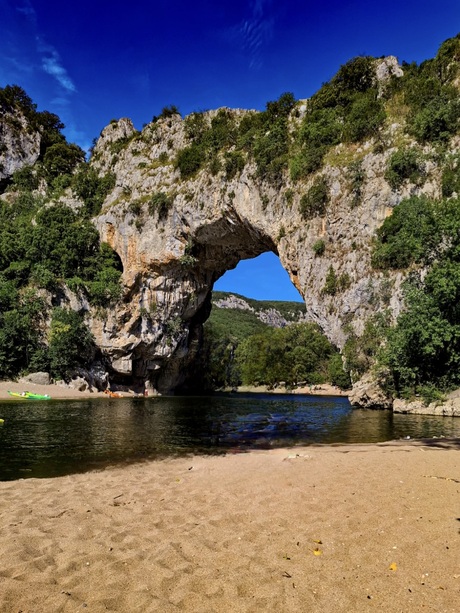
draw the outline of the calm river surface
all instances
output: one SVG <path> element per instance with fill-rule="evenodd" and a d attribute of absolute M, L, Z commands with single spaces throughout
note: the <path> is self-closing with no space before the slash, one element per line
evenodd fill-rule
<path fill-rule="evenodd" d="M 191 453 L 223 453 L 230 449 L 245 450 L 325 443 L 347 443 L 378 442 L 400 438 L 460 437 L 460 418 L 396 415 L 386 411 L 353 410 L 346 398 L 263 394 L 230 394 L 205 397 L 174 397 L 47 401 L 8 401 L 0 403 L 0 416 L 5 422 L 0 428 L 0 481 L 31 477 L 53 477 L 148 458 L 160 458 Z"/>

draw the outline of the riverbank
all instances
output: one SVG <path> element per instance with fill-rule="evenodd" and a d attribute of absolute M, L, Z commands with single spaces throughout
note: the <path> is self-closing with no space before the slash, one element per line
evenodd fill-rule
<path fill-rule="evenodd" d="M 274 388 L 270 388 L 267 386 L 239 386 L 236 391 L 244 393 L 259 393 L 282 394 L 303 394 L 323 396 L 336 396 L 345 397 L 349 395 L 350 390 L 343 390 L 336 386 L 325 384 L 321 384 L 317 385 L 300 386 L 295 388 L 287 388 L 283 386 L 278 386 Z M 226 391 L 231 391 L 230 389 Z"/>
<path fill-rule="evenodd" d="M 46 385 L 40 385 L 29 383 L 21 383 L 5 381 L 0 381 L 0 400 L 10 400 L 13 398 L 8 395 L 8 390 L 13 392 L 20 393 L 26 390 L 34 393 L 50 395 L 52 399 L 73 399 L 96 398 L 108 398 L 108 396 L 102 392 L 85 390 L 86 391 L 80 391 L 76 389 L 54 384 Z M 238 388 L 238 392 L 246 393 L 301 394 L 341 396 L 347 396 L 349 392 L 341 390 L 334 386 L 323 384 L 322 385 L 301 387 L 292 390 L 281 387 L 270 389 L 265 386 L 242 386 Z M 134 396 L 134 392 L 116 392 L 123 396 L 130 397 Z M 233 390 L 228 389 L 229 392 Z"/>
<path fill-rule="evenodd" d="M 306 611 L 336 613 L 371 611 L 457 611 L 460 594 L 460 560 L 459 516 L 460 468 L 459 441 L 404 442 L 373 445 L 330 446 L 272 450 L 214 457 L 192 457 L 137 464 L 95 472 L 52 479 L 31 479 L 0 483 L 0 547 L 2 551 L 0 610 L 7 612 L 73 611 L 83 607 L 93 613 L 137 611 L 296 612 Z"/>
<path fill-rule="evenodd" d="M 28 383 L 20 383 L 8 381 L 0 381 L 0 400 L 12 400 L 12 397 L 7 393 L 10 391 L 17 393 L 28 391 L 43 395 L 47 394 L 51 396 L 52 399 L 79 399 L 101 397 L 99 398 L 108 397 L 108 396 L 102 392 L 90 392 L 89 390 L 81 391 L 76 389 L 54 384 L 46 385 L 39 385 L 27 382 Z"/>

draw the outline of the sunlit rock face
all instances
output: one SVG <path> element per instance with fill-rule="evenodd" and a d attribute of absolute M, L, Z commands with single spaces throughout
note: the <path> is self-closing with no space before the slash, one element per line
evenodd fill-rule
<path fill-rule="evenodd" d="M 178 152 L 188 145 L 184 120 L 177 114 L 146 126 L 139 134 L 127 118 L 114 122 L 104 129 L 93 153 L 92 163 L 101 175 L 110 171 L 116 174 L 116 186 L 106 200 L 102 211 L 95 221 L 102 239 L 115 249 L 123 263 L 124 298 L 122 304 L 103 317 L 93 317 L 92 328 L 98 342 L 119 376 L 141 381 L 149 380 L 159 392 L 170 392 L 185 381 L 188 366 L 198 350 L 202 324 L 209 315 L 213 283 L 241 260 L 271 251 L 278 255 L 281 263 L 305 301 L 308 319 L 318 324 L 334 344 L 341 348 L 351 330 L 361 334 L 366 319 L 378 310 L 388 308 L 396 315 L 400 308 L 400 274 L 386 275 L 372 270 L 370 263 L 371 244 L 376 230 L 395 205 L 408 195 L 424 193 L 434 197 L 439 196 L 439 183 L 435 168 L 426 168 L 428 178 L 422 187 L 406 183 L 398 192 L 391 189 L 384 177 L 391 148 L 378 151 L 369 143 L 347 149 L 343 144 L 336 147 L 325 166 L 309 180 L 293 183 L 287 173 L 281 185 L 274 186 L 259 179 L 255 165 L 249 162 L 229 181 L 223 170 L 213 173 L 207 166 L 185 181 L 174 163 Z M 318 175 L 326 179 L 330 195 L 324 214 L 305 221 L 300 212 L 300 200 Z M 358 202 L 350 186 L 350 153 L 359 156 L 364 174 Z M 335 293 L 326 291 L 326 278 L 332 265 L 338 283 Z M 237 123 L 245 115 L 245 111 L 229 111 Z M 211 111 L 204 116 L 209 123 L 217 111 Z M 317 242 L 323 242 L 324 252 L 318 255 Z M 393 125 L 388 129 L 394 132 L 399 126 Z M 299 121 L 298 112 L 291 122 Z"/>
<path fill-rule="evenodd" d="M 376 230 L 399 202 L 408 196 L 425 194 L 432 198 L 440 198 L 441 171 L 434 150 L 428 145 L 423 146 L 422 182 L 404 181 L 399 188 L 391 188 L 385 177 L 390 156 L 401 146 L 411 148 L 415 143 L 404 131 L 404 116 L 398 117 L 399 107 L 389 113 L 377 139 L 359 144 L 341 144 L 329 150 L 320 169 L 305 179 L 293 181 L 287 168 L 275 184 L 261 179 L 253 159 L 240 151 L 242 163 L 231 173 L 226 165 L 235 147 L 222 148 L 196 172 L 182 176 L 177 163 L 178 157 L 192 142 L 187 120 L 172 111 L 137 132 L 129 118 L 111 122 L 102 132 L 89 161 L 101 177 L 113 172 L 117 184 L 106 198 L 100 214 L 93 220 L 102 237 L 119 255 L 123 268 L 123 298 L 110 309 L 92 308 L 87 301 L 65 288 L 62 299 L 64 305 L 84 313 L 105 359 L 97 367 L 107 366 L 111 379 L 132 386 L 149 384 L 161 393 L 171 392 L 186 382 L 190 366 L 200 347 L 202 327 L 210 313 L 213 284 L 228 270 L 234 268 L 242 259 L 253 258 L 269 250 L 277 255 L 306 304 L 306 319 L 319 325 L 331 341 L 341 349 L 350 333 L 361 334 L 370 315 L 386 309 L 396 317 L 401 308 L 402 273 L 382 273 L 371 268 L 371 249 Z M 32 164 L 39 158 L 41 136 L 22 117 L 0 115 L 0 183 L 9 181 L 15 171 Z M 327 187 L 328 199 L 320 214 L 302 215 L 303 202 L 311 187 L 320 179 Z M 386 58 L 376 62 L 376 78 L 381 92 L 393 76 L 403 75 L 395 57 Z M 206 127 L 224 110 L 236 128 L 252 111 L 223 109 L 199 114 Z M 293 146 L 309 101 L 299 101 L 288 118 Z M 69 189 L 59 200 L 75 209 L 83 205 Z M 449 149 L 458 155 L 460 138 L 454 136 Z M 356 163 L 359 167 L 359 190 L 356 186 Z"/>
<path fill-rule="evenodd" d="M 30 166 L 34 164 L 39 157 L 41 136 L 38 131 L 31 129 L 25 117 L 18 113 L 14 114 L 6 112 L 0 113 L 0 184 L 11 177 L 15 171 L 19 170 L 26 166 Z"/>

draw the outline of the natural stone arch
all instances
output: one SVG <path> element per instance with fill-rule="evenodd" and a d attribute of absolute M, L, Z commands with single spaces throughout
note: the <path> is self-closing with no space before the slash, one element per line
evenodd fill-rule
<path fill-rule="evenodd" d="M 129 258 L 133 256 L 132 241 L 126 252 L 119 247 L 111 222 L 106 223 L 106 234 L 101 230 L 103 239 L 108 240 L 121 256 L 124 268 L 134 272 L 131 278 L 125 277 L 125 283 L 130 286 L 125 297 L 127 305 L 122 315 L 119 310 L 111 316 L 111 327 L 106 323 L 103 335 L 109 333 L 110 339 L 101 347 L 111 358 L 114 371 L 113 380 L 117 382 L 142 386 L 145 381 L 150 381 L 155 389 L 164 393 L 172 390 L 183 382 L 187 374 L 188 367 L 195 357 L 200 346 L 203 324 L 208 317 L 211 309 L 211 297 L 214 284 L 226 271 L 235 268 L 242 259 L 249 259 L 269 251 L 279 255 L 275 242 L 269 235 L 232 215 L 197 228 L 181 233 L 177 239 L 182 245 L 182 255 L 147 261 L 145 257 L 136 264 Z M 117 326 L 117 317 L 123 328 Z"/>
<path fill-rule="evenodd" d="M 335 346 L 343 347 L 348 328 L 360 333 L 370 313 L 389 306 L 396 313 L 400 307 L 398 296 L 401 274 L 391 277 L 393 304 L 382 304 L 380 287 L 389 281 L 369 266 L 373 235 L 394 205 L 411 192 L 432 189 L 434 196 L 439 188 L 434 183 L 420 188 L 408 185 L 395 195 L 384 178 L 389 152 L 362 151 L 359 155 L 364 176 L 360 203 L 353 201 L 347 164 L 327 165 L 307 180 L 294 183 L 288 174 L 275 185 L 261 180 L 253 163 L 249 161 L 239 173 L 228 181 L 222 173 L 212 174 L 206 167 L 184 181 L 174 163 L 175 157 L 188 143 L 183 120 L 177 115 L 146 127 L 137 134 L 129 120 L 121 120 L 106 127 L 94 150 L 92 163 L 99 173 L 115 172 L 117 185 L 105 201 L 103 210 L 95 221 L 102 239 L 109 243 L 119 255 L 123 264 L 124 300 L 104 319 L 93 318 L 92 329 L 98 343 L 114 371 L 131 382 L 149 380 L 160 392 L 168 392 L 180 384 L 199 346 L 201 325 L 209 316 L 213 283 L 242 259 L 254 257 L 266 251 L 273 251 L 306 303 L 307 319 L 318 324 Z M 317 179 L 327 183 L 329 198 L 320 213 L 306 217 L 301 208 L 302 198 Z M 324 291 L 327 276 L 331 269 L 336 278 L 344 280 L 333 295 Z M 325 244 L 320 256 L 313 245 L 320 240 Z M 166 205 L 160 210 L 152 205 L 160 200 Z M 234 111 L 239 117 L 244 111 Z"/>

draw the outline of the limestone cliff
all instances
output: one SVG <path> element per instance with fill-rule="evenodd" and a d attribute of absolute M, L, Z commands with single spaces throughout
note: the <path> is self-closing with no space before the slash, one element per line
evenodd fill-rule
<path fill-rule="evenodd" d="M 48 300 L 84 312 L 112 381 L 132 386 L 148 384 L 161 393 L 171 392 L 186 380 L 189 367 L 200 347 L 202 325 L 211 311 L 213 283 L 242 260 L 270 251 L 276 254 L 306 303 L 306 320 L 317 323 L 333 343 L 342 349 L 349 335 L 361 335 L 369 316 L 385 309 L 395 318 L 401 310 L 404 272 L 379 272 L 371 267 L 371 252 L 376 230 L 404 198 L 425 194 L 434 199 L 441 197 L 443 166 L 451 153 L 454 167 L 460 150 L 457 109 L 451 99 L 459 85 L 452 70 L 450 45 L 436 66 L 444 81 L 452 79 L 443 111 L 451 123 L 442 135 L 443 154 L 430 140 L 407 129 L 407 119 L 412 111 L 397 84 L 404 73 L 395 58 L 355 58 L 312 100 L 295 101 L 287 95 L 268 105 L 265 113 L 223 108 L 182 117 L 172 106 L 138 132 L 129 119 L 113 120 L 102 132 L 91 154 L 90 169 L 94 176 L 116 178 L 93 219 L 102 240 L 115 249 L 123 266 L 123 296 L 112 308 L 93 308 L 84 295 L 76 295 L 68 288 Z M 10 178 L 14 171 L 34 162 L 40 154 L 41 130 L 17 129 L 24 120 L 18 113 L 1 121 L 0 180 Z M 48 197 L 54 202 L 59 200 L 75 210 L 86 207 L 71 184 L 78 171 L 73 165 L 67 180 Z M 394 153 L 408 151 L 412 166 L 399 166 L 398 182 L 387 174 Z M 60 128 L 55 116 L 49 115 L 53 129 Z"/>
<path fill-rule="evenodd" d="M 145 126 L 141 132 L 137 132 L 128 118 L 114 121 L 103 130 L 94 150 L 91 164 L 101 175 L 111 170 L 116 176 L 116 186 L 107 198 L 101 214 L 94 220 L 102 239 L 115 249 L 123 262 L 124 301 L 103 319 L 93 317 L 92 328 L 100 346 L 109 358 L 115 371 L 129 378 L 147 379 L 161 392 L 171 391 L 186 378 L 187 366 L 199 346 L 201 324 L 208 316 L 213 283 L 242 259 L 255 257 L 266 251 L 274 252 L 305 300 L 307 319 L 317 323 L 333 343 L 342 348 L 350 329 L 360 334 L 370 313 L 387 307 L 396 315 L 400 308 L 401 273 L 384 275 L 370 269 L 370 250 L 375 231 L 403 197 L 421 193 L 438 198 L 440 191 L 439 171 L 434 161 L 425 161 L 423 183 L 406 181 L 397 189 L 392 188 L 384 177 L 390 156 L 401 138 L 411 145 L 395 115 L 386 122 L 382 136 L 388 146 L 379 148 L 372 139 L 361 144 L 338 145 L 329 152 L 322 169 L 304 181 L 292 181 L 287 171 L 278 185 L 260 179 L 250 157 L 231 179 L 224 173 L 224 153 L 215 153 L 222 163 L 217 173 L 204 168 L 184 180 L 174 160 L 190 143 L 185 120 L 174 113 Z M 325 211 L 306 221 L 300 212 L 301 198 L 320 176 L 330 191 Z M 378 63 L 377 73 L 383 81 L 389 70 L 399 74 L 394 57 Z M 359 202 L 352 187 L 351 164 L 359 161 L 361 173 Z M 306 101 L 297 104 L 289 119 L 292 131 L 301 123 Z M 333 293 L 325 291 L 326 278 L 332 267 L 335 278 L 343 281 Z M 237 126 L 251 111 L 225 109 Z M 203 121 L 210 125 L 218 110 L 202 114 Z M 314 246 L 322 244 L 321 252 Z"/>
<path fill-rule="evenodd" d="M 305 321 L 305 315 L 304 308 L 302 303 L 288 302 L 282 304 L 289 305 L 289 309 L 284 308 L 282 314 L 280 311 L 276 302 L 270 302 L 262 301 L 250 300 L 251 304 L 244 297 L 228 293 L 217 293 L 217 295 L 213 294 L 212 306 L 221 309 L 228 309 L 245 311 L 249 311 L 263 323 L 271 327 L 280 328 L 287 326 L 294 323 L 300 323 Z"/>
<path fill-rule="evenodd" d="M 31 129 L 29 123 L 22 113 L 13 113 L 5 111 L 0 108 L 0 184 L 11 177 L 15 171 L 22 169 L 25 166 L 30 166 L 34 164 L 39 157 L 41 136 L 39 131 Z"/>

